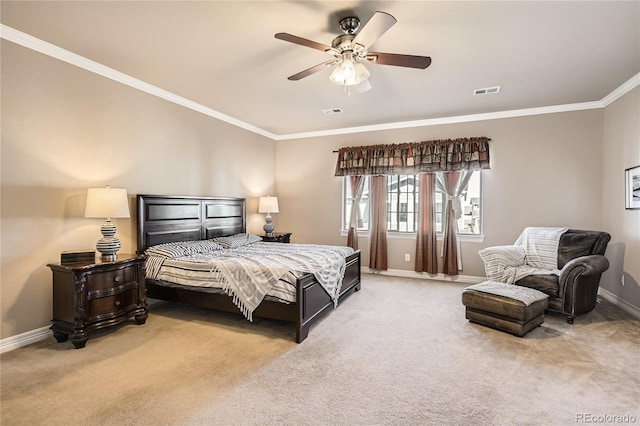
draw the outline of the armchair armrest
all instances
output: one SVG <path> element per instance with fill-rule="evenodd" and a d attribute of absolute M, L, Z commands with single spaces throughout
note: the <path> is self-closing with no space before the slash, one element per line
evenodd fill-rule
<path fill-rule="evenodd" d="M 597 300 L 597 293 L 601 274 L 609 268 L 609 261 L 602 255 L 589 255 L 576 258 L 568 262 L 561 271 L 558 282 L 559 288 L 559 294 L 562 301 L 562 312 L 566 313 L 568 322 L 573 324 L 573 318 L 577 315 L 589 312 L 595 307 Z"/>
<path fill-rule="evenodd" d="M 564 266 L 560 272 L 560 276 L 559 281 L 564 282 L 569 275 L 577 273 L 581 275 L 592 275 L 601 274 L 608 269 L 609 263 L 605 256 L 601 255 L 589 255 L 587 256 L 581 256 L 570 261 Z"/>

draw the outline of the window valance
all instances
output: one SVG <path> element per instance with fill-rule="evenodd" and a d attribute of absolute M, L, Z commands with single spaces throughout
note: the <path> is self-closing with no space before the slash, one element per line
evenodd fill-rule
<path fill-rule="evenodd" d="M 372 175 L 411 174 L 444 171 L 473 170 L 489 169 L 489 137 L 476 137 L 472 138 L 461 138 L 453 140 L 439 140 L 411 143 L 350 147 L 340 148 L 338 155 L 335 176 L 356 175 Z"/>

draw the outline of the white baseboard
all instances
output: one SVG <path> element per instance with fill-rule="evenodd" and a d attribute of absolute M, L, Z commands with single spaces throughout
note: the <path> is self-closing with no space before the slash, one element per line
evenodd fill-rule
<path fill-rule="evenodd" d="M 54 333 L 50 330 L 50 326 L 46 326 L 41 328 L 40 328 L 0 340 L 0 354 L 14 350 L 51 337 Z M 151 299 L 147 299 L 148 306 L 150 306 L 162 302 L 161 300 Z"/>
<path fill-rule="evenodd" d="M 414 271 L 393 269 L 389 269 L 385 271 L 375 271 L 369 268 L 362 268 L 362 272 L 367 273 L 408 278 L 414 278 L 430 280 L 437 280 L 455 282 L 473 284 L 479 283 L 487 280 L 487 277 L 480 277 L 464 275 L 452 276 L 439 273 L 439 274 L 418 273 Z"/>
<path fill-rule="evenodd" d="M 598 289 L 598 294 L 605 299 L 619 307 L 629 313 L 635 317 L 640 319 L 640 308 L 637 307 L 622 299 L 613 293 L 601 287 Z"/>
<path fill-rule="evenodd" d="M 48 338 L 52 336 L 52 332 L 48 326 L 43 327 L 23 333 L 0 340 L 0 353 L 3 353 L 20 348 L 28 345 Z"/>

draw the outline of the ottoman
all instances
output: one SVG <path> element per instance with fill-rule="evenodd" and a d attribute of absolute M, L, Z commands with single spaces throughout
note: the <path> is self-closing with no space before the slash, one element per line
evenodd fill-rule
<path fill-rule="evenodd" d="M 521 337 L 544 322 L 544 312 L 548 305 L 548 296 L 537 290 L 521 286 L 492 281 L 487 281 L 464 288 L 462 295 L 462 302 L 466 309 L 466 318 L 470 321 Z"/>

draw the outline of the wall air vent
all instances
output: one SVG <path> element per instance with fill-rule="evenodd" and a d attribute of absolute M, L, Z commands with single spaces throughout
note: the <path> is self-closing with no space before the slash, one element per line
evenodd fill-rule
<path fill-rule="evenodd" d="M 498 93 L 500 90 L 501 86 L 496 86 L 492 87 L 478 89 L 475 89 L 473 93 L 475 97 L 475 95 L 481 95 Z"/>
<path fill-rule="evenodd" d="M 343 111 L 343 110 L 339 108 L 329 108 L 331 109 L 326 109 L 321 111 L 326 115 L 336 114 L 344 112 Z"/>

